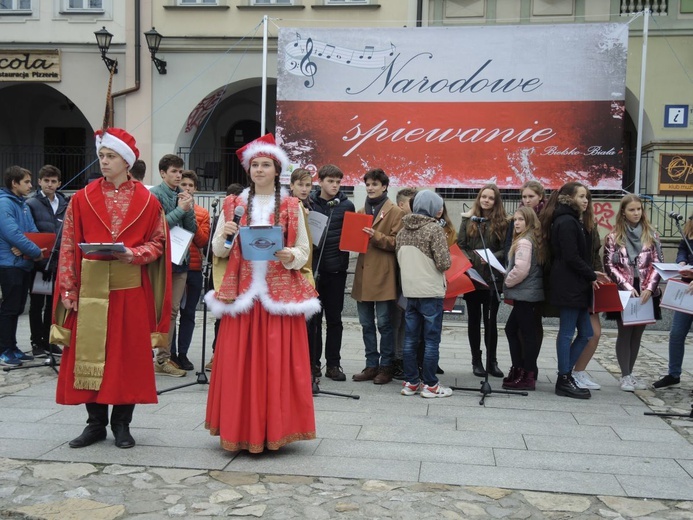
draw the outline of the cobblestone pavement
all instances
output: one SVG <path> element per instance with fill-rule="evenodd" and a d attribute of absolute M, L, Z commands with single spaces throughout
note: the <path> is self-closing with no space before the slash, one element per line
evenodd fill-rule
<path fill-rule="evenodd" d="M 221 517 L 279 519 L 379 518 L 410 519 L 429 518 L 460 519 L 464 518 L 561 519 L 602 518 L 693 519 L 693 501 L 652 500 L 598 495 L 594 496 L 408 482 L 330 478 L 104 464 L 49 462 L 0 458 L 0 516 L 10 518 L 65 520 L 201 518 Z M 682 379 L 687 383 L 679 388 L 641 391 L 636 394 L 654 410 L 689 412 L 691 399 L 691 373 L 686 373 Z M 666 360 L 661 356 L 664 334 L 646 334 L 636 368 L 649 383 L 666 370 Z M 55 379 L 54 375 L 47 369 L 0 373 L 0 398 Z M 605 331 L 595 359 L 614 375 L 618 375 L 614 353 L 615 331 Z M 693 442 L 692 424 L 687 419 L 668 419 L 681 435 Z M 556 333 L 547 331 L 548 346 Z"/>

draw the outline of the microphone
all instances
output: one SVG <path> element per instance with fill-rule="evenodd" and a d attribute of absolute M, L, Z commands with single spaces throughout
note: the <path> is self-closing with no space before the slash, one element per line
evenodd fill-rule
<path fill-rule="evenodd" d="M 239 224 L 241 219 L 245 212 L 245 208 L 241 206 L 235 207 L 233 222 Z M 231 249 L 235 240 L 236 234 L 227 235 L 224 245 L 225 249 Z"/>
<path fill-rule="evenodd" d="M 332 208 L 340 204 L 341 201 L 338 199 L 334 199 L 326 203 L 329 208 Z"/>
<path fill-rule="evenodd" d="M 483 217 L 481 217 L 473 216 L 469 219 L 473 222 L 481 223 L 486 222 L 490 219 Z"/>
<path fill-rule="evenodd" d="M 219 198 L 216 198 L 212 201 L 211 206 L 212 208 L 216 208 L 219 203 Z"/>
<path fill-rule="evenodd" d="M 671 218 L 677 221 L 681 221 L 684 220 L 684 217 L 679 214 L 674 212 L 671 212 L 667 215 Z"/>

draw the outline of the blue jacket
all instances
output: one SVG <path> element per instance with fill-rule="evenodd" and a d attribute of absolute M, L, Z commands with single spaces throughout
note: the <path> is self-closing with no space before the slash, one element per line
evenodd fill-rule
<path fill-rule="evenodd" d="M 38 232 L 29 208 L 24 199 L 16 195 L 7 188 L 0 188 L 0 267 L 8 268 L 12 267 L 30 271 L 34 268 L 34 259 L 41 255 L 41 249 L 23 235 L 27 232 Z M 30 259 L 14 255 L 11 250 L 12 246 L 17 248 Z"/>

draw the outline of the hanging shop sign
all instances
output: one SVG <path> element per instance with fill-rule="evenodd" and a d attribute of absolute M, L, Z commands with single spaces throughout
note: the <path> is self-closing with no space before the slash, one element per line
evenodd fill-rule
<path fill-rule="evenodd" d="M 0 50 L 0 82 L 61 82 L 60 59 L 60 50 Z"/>
<path fill-rule="evenodd" d="M 476 188 L 490 181 L 502 188 L 518 188 L 528 179 L 537 179 L 548 188 L 557 188 L 567 181 L 579 181 L 598 189 L 621 189 L 623 170 L 623 131 L 628 27 L 625 23 L 562 25 L 352 29 L 280 28 L 278 43 L 277 134 L 292 162 L 304 166 L 334 163 L 345 172 L 344 185 L 358 185 L 367 170 L 380 167 L 389 175 L 392 186 L 418 186 Z"/>
<path fill-rule="evenodd" d="M 660 153 L 659 170 L 659 193 L 663 195 L 688 195 L 693 194 L 693 154 L 678 154 Z"/>

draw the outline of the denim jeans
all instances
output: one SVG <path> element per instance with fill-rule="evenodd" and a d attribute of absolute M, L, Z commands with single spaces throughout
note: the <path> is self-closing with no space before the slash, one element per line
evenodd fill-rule
<path fill-rule="evenodd" d="M 173 330 L 173 339 L 171 347 L 171 355 L 177 355 L 182 354 L 186 356 L 189 350 L 195 326 L 195 318 L 197 305 L 200 299 L 203 281 L 201 271 L 188 271 L 187 274 L 184 298 L 185 304 L 181 302 L 181 306 L 179 311 L 180 317 L 180 322 L 177 333 L 174 321 L 171 326 Z"/>
<path fill-rule="evenodd" d="M 388 301 L 366 302 L 357 302 L 357 307 L 360 324 L 362 328 L 362 334 L 365 348 L 366 366 L 372 368 L 380 366 L 391 366 L 393 361 L 394 349 L 394 336 L 390 321 L 390 306 L 395 304 L 393 300 Z M 376 329 L 376 316 L 377 318 L 377 329 L 381 335 L 380 354 L 378 349 Z"/>
<path fill-rule="evenodd" d="M 680 377 L 682 370 L 682 364 L 684 356 L 685 344 L 686 337 L 690 330 L 693 323 L 693 315 L 676 311 L 673 315 L 669 340 L 669 375 L 676 377 Z"/>
<path fill-rule="evenodd" d="M 434 386 L 439 382 L 436 374 L 439 358 L 439 347 L 441 339 L 443 312 L 443 298 L 409 298 L 405 318 L 405 337 L 403 351 L 403 365 L 406 381 L 413 384 L 419 383 L 419 375 L 417 355 L 419 340 L 422 335 L 422 327 L 425 347 L 424 351 L 422 376 L 425 384 L 429 386 Z"/>
<path fill-rule="evenodd" d="M 7 350 L 17 348 L 17 342 L 16 335 L 19 317 L 24 310 L 30 287 L 31 277 L 31 272 L 12 267 L 2 267 L 0 270 L 0 287 L 2 291 L 2 300 L 0 303 L 0 354 Z"/>
<path fill-rule="evenodd" d="M 582 308 L 560 307 L 559 329 L 556 341 L 556 345 L 559 375 L 571 373 L 572 369 L 593 333 L 589 313 L 587 308 Z M 577 328 L 577 336 L 573 339 L 576 328 Z"/>

